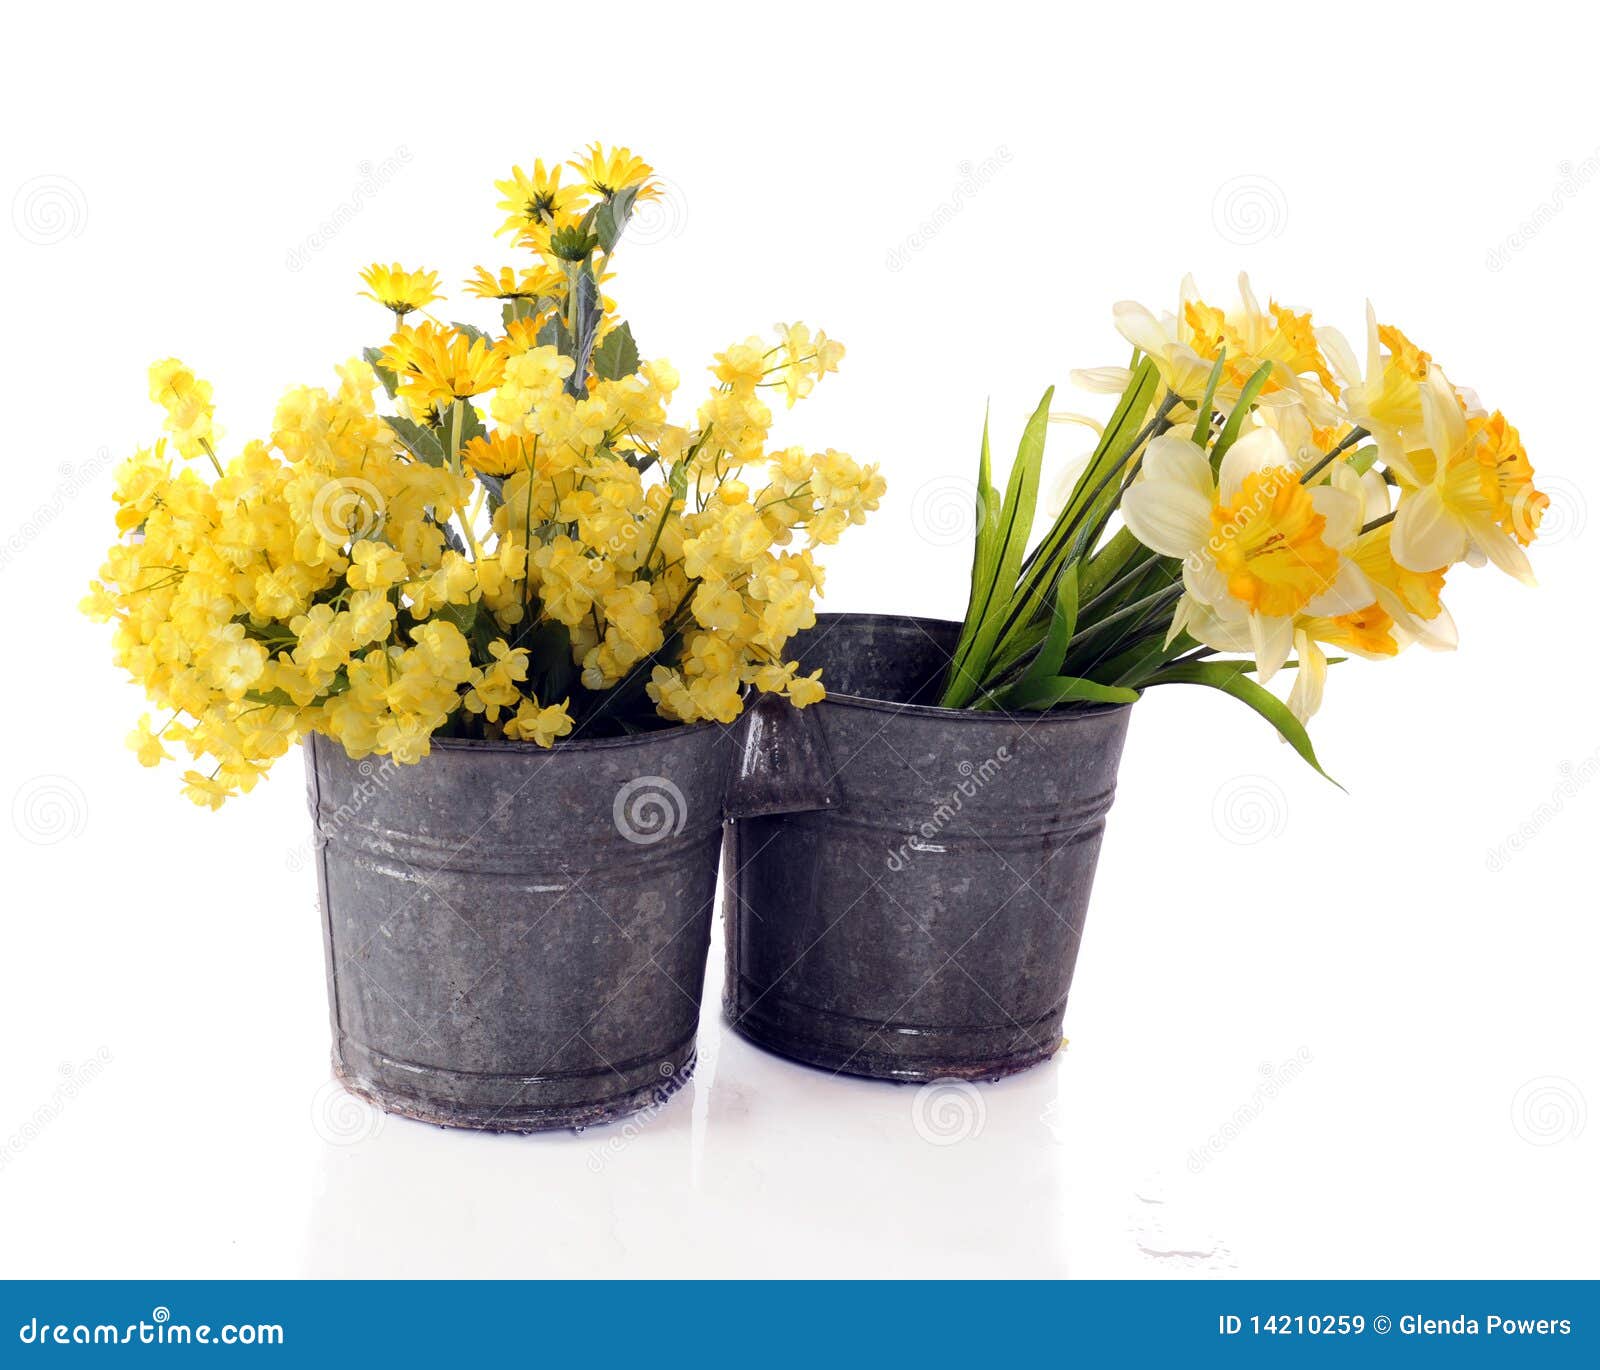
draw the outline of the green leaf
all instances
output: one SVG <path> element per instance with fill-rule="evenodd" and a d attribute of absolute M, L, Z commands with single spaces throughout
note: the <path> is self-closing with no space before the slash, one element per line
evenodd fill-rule
<path fill-rule="evenodd" d="M 1122 527 L 1086 561 L 1080 582 L 1080 598 L 1085 605 L 1093 602 L 1098 595 L 1112 586 L 1124 573 L 1133 569 L 1133 565 L 1148 560 L 1157 555 L 1140 545 L 1127 528 Z"/>
<path fill-rule="evenodd" d="M 396 397 L 398 389 L 398 378 L 395 372 L 382 364 L 383 349 L 368 347 L 363 349 L 363 357 L 372 367 L 390 400 Z"/>
<path fill-rule="evenodd" d="M 1127 451 L 1154 399 L 1160 384 L 1159 372 L 1152 362 L 1146 360 L 1136 365 L 1134 372 L 1068 502 L 1046 542 L 1053 546 L 1064 538 L 1067 530 L 1077 525 L 1090 506 L 1109 487 L 1111 474 L 1120 470 L 1127 457 Z"/>
<path fill-rule="evenodd" d="M 283 707 L 297 707 L 296 701 L 285 690 L 276 688 L 264 691 L 246 690 L 244 699 L 253 704 Z"/>
<path fill-rule="evenodd" d="M 1255 668 L 1251 661 L 1203 662 L 1169 667 L 1156 673 L 1150 680 L 1151 685 L 1174 683 L 1195 683 L 1215 688 L 1240 700 L 1266 719 L 1308 764 L 1332 784 L 1339 785 L 1320 765 L 1307 731 L 1284 703 L 1258 683 L 1247 676 Z"/>
<path fill-rule="evenodd" d="M 639 352 L 628 324 L 624 321 L 610 331 L 595 350 L 593 356 L 594 373 L 602 380 L 617 380 L 635 373 L 638 369 L 640 361 Z"/>
<path fill-rule="evenodd" d="M 534 627 L 519 644 L 529 650 L 530 670 L 529 687 L 543 705 L 555 703 L 568 696 L 571 690 L 575 673 L 572 657 L 570 632 L 566 626 L 556 621 L 546 620 Z"/>
<path fill-rule="evenodd" d="M 1222 458 L 1237 439 L 1244 421 L 1272 371 L 1272 363 L 1266 362 L 1256 371 L 1242 389 L 1238 400 L 1234 405 L 1211 453 L 1211 463 L 1214 471 L 1219 468 Z"/>
<path fill-rule="evenodd" d="M 468 400 L 458 398 L 451 405 L 439 408 L 440 422 L 434 434 L 446 458 L 453 458 L 474 438 L 486 436 L 487 431 L 478 413 Z"/>
<path fill-rule="evenodd" d="M 1062 676 L 1045 676 L 1026 693 L 1006 700 L 1007 707 L 1033 711 L 1042 711 L 1064 703 L 1078 702 L 1115 704 L 1136 702 L 1139 698 L 1138 692 L 1130 688 L 1106 685 L 1076 677 Z"/>
<path fill-rule="evenodd" d="M 593 226 L 601 248 L 608 255 L 613 252 L 622 235 L 633 208 L 640 186 L 628 186 L 619 190 L 608 200 L 599 205 L 593 219 Z"/>
<path fill-rule="evenodd" d="M 487 347 L 493 347 L 495 341 L 489 334 L 473 325 L 453 321 L 449 326 L 467 337 L 470 343 L 482 342 Z"/>
<path fill-rule="evenodd" d="M 601 312 L 598 288 L 590 266 L 586 263 L 577 271 L 573 289 L 573 302 L 575 325 L 567 339 L 572 349 L 567 354 L 574 358 L 575 366 L 566 383 L 567 392 L 575 398 L 581 399 L 587 396 L 587 380 L 590 370 L 592 350 Z"/>
<path fill-rule="evenodd" d="M 502 308 L 502 323 L 508 328 L 514 321 L 531 317 L 537 312 L 537 305 L 535 300 L 526 297 L 518 296 L 504 301 Z"/>
<path fill-rule="evenodd" d="M 424 426 L 406 418 L 395 416 L 386 418 L 385 421 L 402 444 L 417 460 L 436 467 L 445 465 L 445 455 L 443 446 L 434 432 Z"/>
<path fill-rule="evenodd" d="M 962 708 L 971 700 L 985 676 L 995 644 L 1004 625 L 1011 594 L 1015 587 L 1034 518 L 1053 387 L 1047 390 L 1024 431 L 1010 475 L 1005 501 L 999 516 L 992 572 L 984 576 L 986 583 L 976 584 L 962 636 L 967 639 L 964 653 L 958 645 L 941 705 L 951 708 Z"/>
<path fill-rule="evenodd" d="M 453 623 L 470 640 L 478 615 L 478 602 L 463 604 L 448 603 L 439 607 L 432 616 L 443 618 Z"/>
<path fill-rule="evenodd" d="M 988 585 L 993 574 L 1000 515 L 1000 497 L 993 487 L 989 435 L 989 415 L 987 406 L 982 434 L 976 494 L 976 524 L 973 561 L 967 614 L 954 656 L 960 659 L 969 647 L 976 625 L 971 609 L 978 600 L 982 587 Z"/>
<path fill-rule="evenodd" d="M 1039 545 L 1023 562 L 1022 582 L 1012 596 L 1007 620 L 1014 626 L 1003 636 L 1007 647 L 1016 642 L 1016 627 L 1036 615 L 1062 566 L 1080 559 L 1089 552 L 1120 497 L 1120 483 L 1143 419 L 1149 410 L 1159 386 L 1159 372 L 1147 360 L 1138 365 L 1067 504 Z"/>
<path fill-rule="evenodd" d="M 1225 349 L 1219 349 L 1219 354 L 1210 373 L 1203 399 L 1196 412 L 1195 428 L 1193 434 L 1193 441 L 1204 451 L 1209 435 L 1210 422 L 1215 394 L 1222 371 L 1226 354 Z"/>
<path fill-rule="evenodd" d="M 1200 645 L 1186 633 L 1182 633 L 1170 644 L 1166 642 L 1164 633 L 1155 635 L 1136 644 L 1120 654 L 1097 666 L 1097 674 L 1114 682 L 1134 688 L 1142 688 L 1151 682 L 1153 673 L 1176 657 L 1185 655 Z"/>
<path fill-rule="evenodd" d="M 491 475 L 480 471 L 473 473 L 485 489 L 487 496 L 487 502 L 491 514 L 504 504 L 504 478 Z"/>
<path fill-rule="evenodd" d="M 1378 448 L 1374 445 L 1369 444 L 1360 447 L 1346 459 L 1348 465 L 1358 475 L 1364 475 L 1372 466 L 1379 456 Z"/>
<path fill-rule="evenodd" d="M 1064 567 L 1057 581 L 1050 623 L 1044 640 L 1025 673 L 1003 696 L 1007 701 L 1021 704 L 1035 693 L 1047 679 L 1058 676 L 1076 626 L 1078 611 L 1078 575 L 1076 566 L 1069 565 Z"/>

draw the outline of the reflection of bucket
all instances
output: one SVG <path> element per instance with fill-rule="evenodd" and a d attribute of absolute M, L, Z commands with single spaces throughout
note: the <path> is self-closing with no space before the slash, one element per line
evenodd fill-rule
<path fill-rule="evenodd" d="M 446 1125 L 517 1131 L 590 1124 L 631 1112 L 682 1082 L 691 1071 L 714 899 L 729 746 L 725 730 L 707 725 L 538 749 L 528 744 L 435 739 L 427 759 L 374 776 L 379 763 L 353 761 L 337 744 L 317 735 L 307 743 L 307 770 L 324 920 L 336 1073 L 345 1086 L 391 1112 Z"/>
<path fill-rule="evenodd" d="M 831 789 L 829 808 L 737 820 L 725 853 L 731 895 L 725 1011 L 737 1032 L 781 1055 L 830 1070 L 887 1079 L 993 1078 L 1047 1059 L 1059 1046 L 1062 1020 L 1130 712 L 1128 705 L 1081 707 L 1018 715 L 930 707 L 960 628 L 954 623 L 875 615 L 825 615 L 790 644 L 806 671 L 821 667 L 829 698 L 798 716 L 820 736 L 819 761 L 826 773 L 779 780 Z"/>

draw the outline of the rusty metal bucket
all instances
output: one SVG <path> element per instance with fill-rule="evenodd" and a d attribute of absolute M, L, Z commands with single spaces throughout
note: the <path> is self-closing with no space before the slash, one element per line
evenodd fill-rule
<path fill-rule="evenodd" d="M 586 1126 L 631 1112 L 674 1090 L 692 1071 L 733 742 L 725 729 L 708 724 L 622 738 L 568 743 L 544 752 L 525 744 L 435 739 L 431 755 L 415 766 L 354 759 L 324 737 L 311 737 L 305 750 L 324 928 L 336 1074 L 346 1087 L 388 1111 L 448 1126 L 514 1131 Z"/>
<path fill-rule="evenodd" d="M 902 1081 L 996 1078 L 1038 1064 L 1056 1051 L 1131 706 L 1101 706 L 1013 716 L 931 707 L 960 625 L 933 619 L 827 614 L 790 644 L 806 671 L 821 666 L 829 698 L 802 712 L 771 715 L 769 722 L 791 736 L 767 742 L 767 753 L 791 758 L 769 809 L 798 806 L 806 811 L 744 817 L 732 824 L 723 859 L 729 893 L 724 1013 L 738 1033 L 779 1055 L 836 1072 Z M 746 744 L 743 771 L 760 774 L 764 758 Z"/>

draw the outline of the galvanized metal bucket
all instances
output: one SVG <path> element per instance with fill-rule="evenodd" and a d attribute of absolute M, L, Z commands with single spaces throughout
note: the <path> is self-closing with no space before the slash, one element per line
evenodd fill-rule
<path fill-rule="evenodd" d="M 1025 1069 L 1051 1056 L 1061 1043 L 1061 1028 L 1131 706 L 1089 707 L 1022 716 L 931 707 L 960 626 L 932 619 L 826 614 L 791 644 L 806 671 L 822 666 L 829 698 L 803 712 L 772 716 L 772 725 L 789 730 L 788 755 L 813 759 L 782 778 L 801 812 L 742 818 L 731 826 L 724 859 L 730 895 L 724 1009 L 736 1032 L 779 1055 L 833 1071 L 892 1080 L 990 1079 Z"/>
<path fill-rule="evenodd" d="M 307 744 L 307 772 L 324 922 L 335 1073 L 347 1088 L 391 1112 L 450 1126 L 512 1131 L 584 1126 L 629 1113 L 674 1090 L 692 1072 L 732 746 L 728 732 L 711 724 L 538 750 L 529 744 L 434 740 L 432 753 L 418 765 L 351 759 L 337 743 L 315 736 Z"/>

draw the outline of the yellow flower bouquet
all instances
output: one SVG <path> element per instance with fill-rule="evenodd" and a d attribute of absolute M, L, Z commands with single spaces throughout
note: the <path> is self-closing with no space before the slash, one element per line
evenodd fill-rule
<path fill-rule="evenodd" d="M 552 742 L 739 716 L 748 689 L 784 694 L 800 707 L 822 697 L 822 684 L 784 659 L 787 639 L 812 623 L 823 576 L 812 554 L 876 508 L 884 487 L 876 468 L 834 451 L 768 448 L 773 394 L 792 405 L 838 365 L 844 347 L 798 323 L 734 344 L 714 359 L 712 389 L 689 424 L 667 417 L 679 377 L 667 362 L 642 360 L 630 327 L 606 292 L 613 258 L 635 206 L 660 194 L 650 166 L 626 150 L 593 149 L 565 166 L 537 163 L 497 184 L 519 264 L 476 271 L 467 293 L 500 308 L 493 330 L 434 317 L 438 274 L 376 263 L 363 274 L 366 293 L 393 316 L 389 340 L 339 367 L 337 389 L 294 388 L 281 399 L 270 435 L 224 457 L 209 384 L 175 359 L 150 369 L 150 397 L 166 410 L 165 437 L 120 466 L 115 481 L 117 541 L 84 603 L 87 613 L 115 624 L 115 657 L 166 717 L 142 719 L 129 743 L 149 766 L 181 748 L 198 764 L 184 775 L 187 794 L 211 807 L 252 785 L 297 740 L 318 731 L 358 756 L 418 761 L 435 735 Z"/>
<path fill-rule="evenodd" d="M 1026 428 L 1003 500 L 992 484 L 986 431 L 978 476 L 978 532 L 968 613 L 940 698 L 944 707 L 1029 711 L 1075 702 L 1132 702 L 1143 687 L 1194 682 L 1227 691 L 1264 715 L 1310 764 L 1318 764 L 1304 725 L 1321 705 L 1331 650 L 1375 659 L 1393 656 L 1410 644 L 1452 649 L 1457 633 L 1440 595 L 1453 566 L 1489 564 L 1532 584 L 1527 552 L 1547 506 L 1515 426 L 1451 382 L 1433 358 L 1368 308 L 1365 365 L 1343 335 L 1273 301 L 1264 310 L 1242 276 L 1239 302 L 1231 311 L 1209 305 L 1185 279 L 1177 314 L 1159 317 L 1137 303 L 1117 305 L 1116 326 L 1135 350 L 1129 366 L 1078 372 L 1081 385 L 1121 396 L 1070 496 L 1046 534 L 1029 549 L 1052 394 L 1048 391 Z M 1282 669 L 1296 674 L 1286 703 L 1264 687 Z"/>

